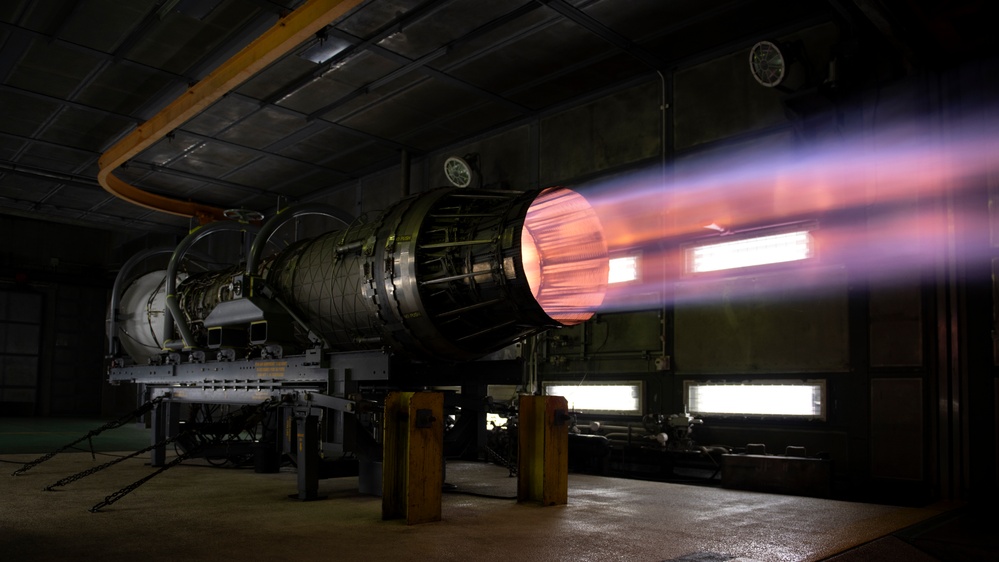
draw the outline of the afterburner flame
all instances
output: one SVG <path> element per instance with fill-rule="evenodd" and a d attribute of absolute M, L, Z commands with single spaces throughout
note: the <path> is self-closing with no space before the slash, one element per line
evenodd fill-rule
<path fill-rule="evenodd" d="M 877 128 L 865 128 L 812 142 L 784 136 L 759 143 L 733 143 L 729 150 L 713 149 L 681 155 L 666 170 L 662 167 L 619 174 L 578 187 L 598 216 L 610 255 L 638 255 L 642 263 L 639 279 L 610 287 L 598 312 L 652 309 L 681 300 L 735 298 L 717 291 L 676 291 L 677 286 L 701 283 L 713 277 L 778 273 L 790 289 L 812 292 L 823 283 L 817 267 L 846 268 L 852 277 L 875 279 L 880 283 L 911 283 L 952 262 L 978 268 L 990 267 L 995 253 L 995 212 L 987 209 L 999 170 L 999 107 L 961 107 L 960 117 L 901 119 L 877 118 Z M 684 248 L 762 236 L 772 229 L 783 231 L 808 223 L 815 248 L 814 259 L 795 261 L 771 269 L 751 270 L 730 255 L 713 273 L 684 268 Z M 829 283 L 837 283 L 838 276 L 827 276 Z"/>
<path fill-rule="evenodd" d="M 608 272 L 608 250 L 598 215 L 583 196 L 566 188 L 558 187 L 544 190 L 528 209 L 521 235 L 522 259 L 525 273 L 534 296 L 548 316 L 564 325 L 574 325 L 588 320 L 602 303 L 607 288 Z"/>

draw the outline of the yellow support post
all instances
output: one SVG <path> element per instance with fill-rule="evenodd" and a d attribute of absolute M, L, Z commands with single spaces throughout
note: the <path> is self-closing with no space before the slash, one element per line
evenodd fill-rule
<path fill-rule="evenodd" d="M 382 514 L 384 519 L 405 518 L 408 525 L 441 521 L 441 503 L 443 483 L 443 394 L 436 392 L 390 392 L 386 398 L 384 420 Z"/>
<path fill-rule="evenodd" d="M 519 405 L 518 503 L 538 502 L 546 506 L 568 504 L 568 412 L 567 401 L 564 397 L 521 395 Z"/>

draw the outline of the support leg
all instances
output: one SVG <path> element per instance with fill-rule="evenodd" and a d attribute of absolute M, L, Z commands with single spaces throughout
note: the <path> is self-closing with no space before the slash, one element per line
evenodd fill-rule
<path fill-rule="evenodd" d="M 383 503 L 383 519 L 405 518 L 408 524 L 415 524 L 441 520 L 441 501 L 443 482 L 442 462 L 443 454 L 443 394 L 434 392 L 392 392 L 386 397 L 384 422 Z"/>
<path fill-rule="evenodd" d="M 318 492 L 319 470 L 319 452 L 318 448 L 319 430 L 319 417 L 314 415 L 305 415 L 295 417 L 296 435 L 295 445 L 297 456 L 298 494 L 294 498 L 303 501 L 309 501 L 321 499 Z"/>
<path fill-rule="evenodd" d="M 165 400 L 156 405 L 151 415 L 151 434 L 152 444 L 162 443 L 166 438 L 175 436 L 179 433 L 180 419 L 180 404 L 169 400 Z M 153 448 L 150 453 L 150 464 L 154 467 L 164 466 L 166 461 L 166 445 L 162 444 Z"/>
<path fill-rule="evenodd" d="M 567 402 L 565 397 L 521 395 L 519 409 L 518 502 L 538 502 L 546 506 L 567 504 L 568 470 L 568 413 Z"/>

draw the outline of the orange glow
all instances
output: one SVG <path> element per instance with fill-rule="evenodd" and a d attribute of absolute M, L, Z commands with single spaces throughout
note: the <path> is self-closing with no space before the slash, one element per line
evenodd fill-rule
<path fill-rule="evenodd" d="M 608 251 L 601 224 L 595 212 L 585 198 L 571 190 L 559 187 L 544 190 L 528 209 L 521 236 L 522 261 L 526 277 L 535 298 L 549 317 L 564 325 L 574 325 L 588 320 L 602 303 L 607 288 L 608 270 Z"/>

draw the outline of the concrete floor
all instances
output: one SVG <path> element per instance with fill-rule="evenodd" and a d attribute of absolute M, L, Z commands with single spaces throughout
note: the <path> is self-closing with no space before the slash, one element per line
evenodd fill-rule
<path fill-rule="evenodd" d="M 381 499 L 358 494 L 356 477 L 321 480 L 320 492 L 329 496 L 327 500 L 303 503 L 286 498 L 296 491 L 296 474 L 287 468 L 276 474 L 256 474 L 251 470 L 213 468 L 193 462 L 169 470 L 98 514 L 87 510 L 109 494 L 151 472 L 144 459 L 134 459 L 50 493 L 41 489 L 59 479 L 110 458 L 75 452 L 60 455 L 19 477 L 8 474 L 36 454 L 4 454 L 0 487 L 0 558 L 13 561 L 60 560 L 302 559 L 459 561 L 561 560 L 584 561 L 820 561 L 843 553 L 849 561 L 869 559 L 858 550 L 947 511 L 943 507 L 909 508 L 570 474 L 568 506 L 544 507 L 462 494 L 444 494 L 442 522 L 408 527 L 401 521 L 381 521 Z M 446 480 L 460 491 L 503 496 L 515 496 L 516 480 L 495 465 L 449 462 Z M 925 558 L 899 558 L 919 562 Z"/>

